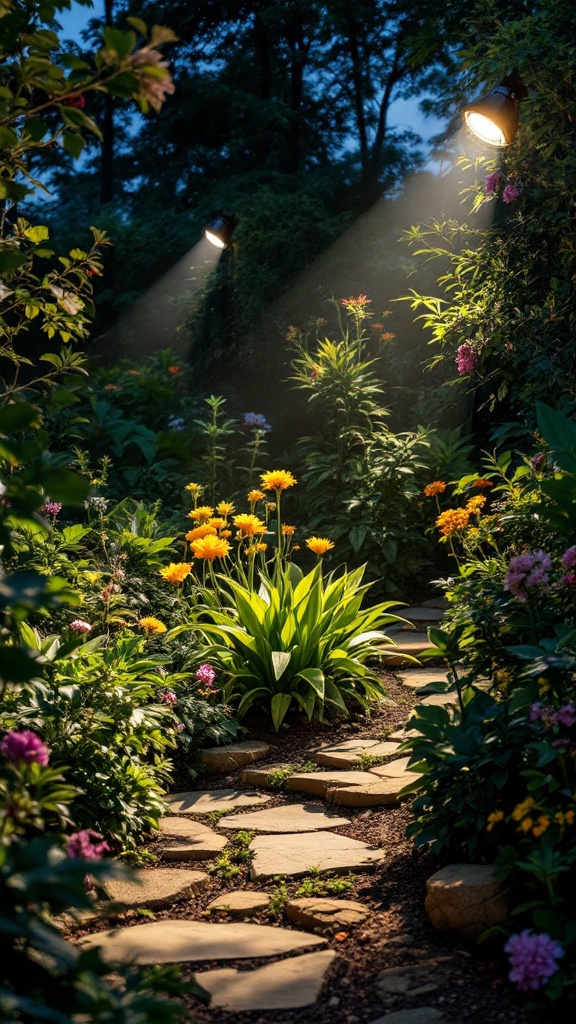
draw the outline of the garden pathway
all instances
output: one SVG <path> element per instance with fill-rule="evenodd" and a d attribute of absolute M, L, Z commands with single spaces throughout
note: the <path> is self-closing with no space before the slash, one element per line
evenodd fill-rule
<path fill-rule="evenodd" d="M 105 916 L 131 907 L 146 912 L 160 908 L 181 909 L 184 902 L 198 899 L 210 886 L 210 875 L 198 868 L 222 855 L 231 836 L 248 832 L 249 879 L 253 883 L 273 883 L 274 892 L 280 877 L 290 880 L 329 871 L 331 876 L 384 869 L 384 849 L 332 831 L 350 823 L 365 808 L 398 804 L 400 791 L 414 776 L 400 747 L 404 729 L 392 740 L 361 736 L 317 748 L 312 757 L 319 770 L 286 771 L 284 793 L 301 794 L 305 799 L 266 806 L 278 797 L 278 776 L 283 766 L 249 767 L 253 762 L 269 756 L 270 746 L 252 740 L 204 751 L 203 760 L 212 771 L 228 774 L 245 766 L 239 787 L 180 792 L 168 796 L 169 815 L 161 821 L 160 857 L 170 865 L 139 870 L 136 882 L 114 881 L 107 883 L 105 895 L 111 903 L 99 903 L 99 913 Z M 317 1002 L 329 969 L 340 953 L 328 947 L 332 937 L 359 926 L 371 911 L 359 900 L 312 897 L 287 899 L 283 914 L 292 927 L 252 923 L 249 919 L 268 908 L 272 894 L 249 888 L 230 891 L 206 904 L 205 917 L 218 914 L 218 921 L 171 918 L 95 932 L 81 940 L 83 946 L 100 945 L 111 962 L 134 961 L 143 964 L 219 961 L 266 958 L 267 962 L 248 970 L 223 966 L 195 972 L 195 979 L 210 996 L 210 1006 L 236 1012 L 307 1007 Z M 413 657 L 431 646 L 421 633 L 395 634 L 398 649 L 391 663 L 402 668 L 402 682 L 413 691 L 447 679 L 443 668 L 405 668 L 404 652 Z M 442 1024 L 439 1011 L 423 1006 L 379 1017 L 378 1024 Z M 398 990 L 415 982 L 414 968 L 407 967 L 405 975 L 397 973 L 387 983 Z M 434 621 L 443 614 L 437 609 L 414 609 L 413 622 Z M 449 704 L 452 697 L 441 695 L 434 700 Z"/>

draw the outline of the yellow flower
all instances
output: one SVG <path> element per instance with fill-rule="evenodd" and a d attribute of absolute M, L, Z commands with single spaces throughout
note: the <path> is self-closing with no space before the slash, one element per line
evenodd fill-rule
<path fill-rule="evenodd" d="M 289 471 L 279 470 L 274 471 L 269 471 L 261 474 L 261 482 L 264 490 L 269 490 L 282 491 L 296 484 L 298 482 Z"/>
<path fill-rule="evenodd" d="M 252 514 L 240 514 L 233 517 L 233 523 L 238 529 L 241 535 L 245 537 L 251 537 L 266 531 L 266 524 L 258 517 Z"/>
<path fill-rule="evenodd" d="M 160 575 L 169 582 L 176 584 L 181 583 L 189 574 L 192 568 L 193 563 L 171 563 L 160 570 Z"/>
<path fill-rule="evenodd" d="M 528 796 L 525 800 L 516 805 L 512 812 L 511 816 L 514 821 L 519 821 L 527 815 L 535 805 L 534 799 Z"/>
<path fill-rule="evenodd" d="M 286 536 L 291 536 L 296 532 L 296 527 L 291 525 L 283 524 L 282 527 L 282 534 Z"/>
<path fill-rule="evenodd" d="M 188 517 L 196 521 L 201 522 L 208 520 L 212 516 L 214 512 L 214 508 L 209 506 L 200 506 L 188 513 Z"/>
<path fill-rule="evenodd" d="M 89 582 L 93 584 L 97 582 L 101 578 L 103 574 L 98 571 L 91 571 L 85 570 L 82 574 Z"/>
<path fill-rule="evenodd" d="M 216 510 L 220 515 L 226 516 L 230 514 L 234 511 L 234 507 L 233 503 L 229 502 L 222 501 L 217 505 Z"/>
<path fill-rule="evenodd" d="M 214 528 L 218 530 L 222 528 L 226 525 L 226 520 L 221 517 L 211 517 L 208 521 L 207 525 Z"/>
<path fill-rule="evenodd" d="M 185 490 L 189 491 L 193 495 L 197 495 L 201 493 L 204 488 L 199 484 L 194 482 L 190 482 L 185 486 Z"/>
<path fill-rule="evenodd" d="M 499 810 L 488 815 L 486 830 L 490 831 L 493 829 L 494 825 L 503 820 L 505 816 L 503 811 Z"/>
<path fill-rule="evenodd" d="M 200 539 L 208 535 L 215 535 L 217 531 L 213 525 L 207 523 L 196 527 L 186 533 L 185 538 L 190 542 Z"/>
<path fill-rule="evenodd" d="M 310 550 L 319 556 L 321 556 L 334 547 L 334 543 L 328 539 L 313 536 L 313 537 L 306 539 L 305 543 Z"/>
<path fill-rule="evenodd" d="M 446 490 L 447 484 L 442 481 L 434 481 L 424 487 L 423 492 L 425 496 L 435 496 L 442 493 Z"/>
<path fill-rule="evenodd" d="M 449 536 L 455 532 L 466 527 L 469 520 L 469 513 L 463 508 L 449 509 L 441 513 L 436 520 L 436 524 L 440 529 L 444 536 Z"/>
<path fill-rule="evenodd" d="M 196 557 L 211 561 L 216 558 L 223 558 L 230 552 L 230 545 L 228 541 L 208 533 L 205 537 L 192 542 L 192 549 Z"/>
<path fill-rule="evenodd" d="M 150 616 L 151 617 L 145 617 L 138 620 L 138 625 L 144 629 L 148 633 L 155 633 L 157 634 L 166 632 L 167 628 L 161 621 L 154 617 Z"/>
<path fill-rule="evenodd" d="M 546 831 L 550 824 L 550 818 L 546 815 L 542 815 L 537 818 L 537 823 L 532 829 L 532 833 L 534 837 L 539 837 Z"/>
<path fill-rule="evenodd" d="M 267 550 L 268 546 L 268 544 L 264 543 L 256 543 L 254 546 L 257 552 L 263 552 Z"/>
<path fill-rule="evenodd" d="M 485 496 L 481 495 L 475 495 L 469 499 L 465 507 L 465 511 L 471 514 L 476 514 L 483 506 L 486 502 Z"/>
<path fill-rule="evenodd" d="M 220 535 L 223 538 L 230 538 L 232 535 L 232 531 L 227 529 L 225 530 L 221 530 Z"/>
<path fill-rule="evenodd" d="M 265 494 L 261 490 L 255 489 L 248 492 L 247 499 L 250 504 L 253 504 L 260 500 L 265 500 Z"/>

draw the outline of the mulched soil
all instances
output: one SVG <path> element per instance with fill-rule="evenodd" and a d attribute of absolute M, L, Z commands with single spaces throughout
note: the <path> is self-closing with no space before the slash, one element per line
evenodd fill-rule
<path fill-rule="evenodd" d="M 330 937 L 329 945 L 338 952 L 317 1005 L 299 1010 L 233 1013 L 201 1006 L 193 996 L 185 999 L 198 1024 L 371 1024 L 390 1012 L 430 1005 L 443 1013 L 445 1024 L 547 1024 L 554 1019 L 546 1009 L 531 1007 L 507 980 L 507 961 L 495 946 L 477 944 L 438 933 L 431 927 L 424 910 L 426 879 L 443 865 L 428 854 L 414 851 L 404 832 L 410 817 L 409 802 L 396 807 L 350 812 L 351 824 L 332 830 L 382 848 L 387 858 L 384 872 L 348 876 L 355 884 L 338 898 L 357 899 L 372 909 L 369 918 L 358 929 Z M 369 715 L 359 714 L 345 721 L 310 724 L 298 719 L 275 735 L 266 719 L 253 718 L 248 722 L 251 738 L 267 740 L 273 747 L 270 757 L 254 766 L 302 765 L 319 746 L 357 736 L 382 738 L 404 724 L 410 709 L 417 701 L 417 694 L 400 684 L 397 677 L 387 672 L 384 677 L 392 704 L 380 706 Z M 226 880 L 212 873 L 210 889 L 193 900 L 155 913 L 155 919 L 207 919 L 205 906 L 222 893 L 241 888 L 274 892 L 275 883 L 250 883 L 247 866 L 241 866 L 239 876 Z M 424 979 L 404 995 L 383 995 L 377 988 L 377 977 L 383 969 L 416 964 L 427 965 Z M 240 773 L 228 776 L 206 775 L 189 788 L 208 789 L 240 785 Z M 279 790 L 267 806 L 313 799 Z M 224 964 L 245 971 L 268 961 L 238 959 Z M 117 924 L 139 923 L 148 920 L 132 910 L 116 919 Z M 214 862 L 195 862 L 189 867 L 209 872 Z M 203 962 L 196 968 L 201 971 L 223 966 L 222 962 Z M 250 919 L 263 924 L 275 923 L 265 913 Z M 183 964 L 183 977 L 191 981 L 195 970 Z M 302 880 L 286 883 L 292 896 Z M 210 921 L 227 920 L 226 915 L 209 914 Z M 93 932 L 102 928 L 102 922 L 84 930 Z M 208 823 L 205 815 L 197 820 Z M 291 926 L 281 919 L 282 927 Z"/>

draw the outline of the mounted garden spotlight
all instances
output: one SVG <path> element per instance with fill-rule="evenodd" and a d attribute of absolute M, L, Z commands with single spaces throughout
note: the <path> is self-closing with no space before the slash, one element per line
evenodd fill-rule
<path fill-rule="evenodd" d="M 236 223 L 235 217 L 223 214 L 219 214 L 205 229 L 205 236 L 209 242 L 218 248 L 223 249 L 230 248 L 232 236 Z"/>
<path fill-rule="evenodd" d="M 500 148 L 508 147 L 514 140 L 519 122 L 519 102 L 528 96 L 528 90 L 524 85 L 517 70 L 513 70 L 492 92 L 469 103 L 463 110 L 463 117 L 468 127 L 475 136 L 485 143 Z"/>

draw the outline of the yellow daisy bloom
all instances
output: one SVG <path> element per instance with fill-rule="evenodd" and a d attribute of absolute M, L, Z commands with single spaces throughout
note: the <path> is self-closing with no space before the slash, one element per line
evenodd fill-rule
<path fill-rule="evenodd" d="M 292 525 L 283 524 L 281 530 L 282 528 L 282 534 L 286 536 L 291 536 L 296 532 L 296 527 Z"/>
<path fill-rule="evenodd" d="M 221 517 L 211 517 L 208 521 L 207 525 L 216 529 L 217 530 L 222 529 L 226 524 L 226 520 Z"/>
<path fill-rule="evenodd" d="M 465 511 L 471 514 L 477 514 L 486 502 L 485 496 L 481 495 L 475 495 L 469 499 L 465 507 Z"/>
<path fill-rule="evenodd" d="M 216 511 L 221 515 L 226 516 L 230 514 L 234 511 L 234 507 L 233 503 L 229 502 L 221 501 L 216 507 Z"/>
<path fill-rule="evenodd" d="M 185 490 L 189 491 L 193 495 L 197 495 L 201 493 L 204 488 L 199 484 L 194 482 L 190 482 L 185 486 Z"/>
<path fill-rule="evenodd" d="M 159 634 L 167 631 L 166 625 L 156 618 L 152 616 L 148 617 L 144 617 L 138 620 L 138 625 L 148 633 L 152 633 Z"/>
<path fill-rule="evenodd" d="M 423 492 L 425 496 L 435 496 L 445 491 L 447 486 L 446 482 L 440 481 L 434 481 L 424 487 Z"/>
<path fill-rule="evenodd" d="M 169 582 L 176 584 L 181 583 L 189 574 L 192 568 L 193 563 L 171 563 L 160 570 L 160 575 Z"/>
<path fill-rule="evenodd" d="M 217 531 L 213 525 L 207 523 L 198 526 L 186 533 L 185 538 L 190 542 L 200 539 L 210 534 L 215 535 Z"/>
<path fill-rule="evenodd" d="M 252 514 L 240 514 L 233 517 L 233 522 L 243 537 L 250 537 L 265 532 L 266 528 L 266 524 L 257 516 Z"/>
<path fill-rule="evenodd" d="M 201 522 L 208 520 L 214 513 L 214 508 L 210 506 L 200 506 L 188 513 L 188 516 L 196 521 Z"/>
<path fill-rule="evenodd" d="M 216 558 L 223 558 L 230 552 L 230 545 L 228 541 L 224 539 L 208 533 L 205 537 L 192 542 L 192 547 L 195 557 L 211 561 Z"/>
<path fill-rule="evenodd" d="M 289 471 L 281 470 L 264 472 L 261 476 L 261 482 L 264 490 L 269 490 L 282 491 L 296 484 L 298 482 Z"/>
<path fill-rule="evenodd" d="M 499 810 L 492 813 L 488 815 L 486 830 L 491 831 L 494 827 L 494 825 L 503 820 L 505 816 L 503 811 Z"/>
<path fill-rule="evenodd" d="M 323 555 L 328 551 L 334 548 L 334 543 L 328 539 L 313 536 L 313 537 L 306 539 L 305 544 L 310 550 L 319 556 Z"/>
<path fill-rule="evenodd" d="M 449 536 L 461 529 L 464 529 L 468 524 L 470 514 L 466 509 L 460 508 L 455 509 L 449 509 L 441 513 L 436 520 L 436 524 L 439 528 L 444 536 Z"/>
<path fill-rule="evenodd" d="M 227 529 L 225 530 L 221 530 L 220 535 L 223 538 L 230 538 L 232 535 L 232 531 Z"/>
<path fill-rule="evenodd" d="M 247 499 L 249 503 L 253 504 L 260 500 L 265 500 L 265 494 L 261 490 L 255 489 L 248 492 Z"/>

